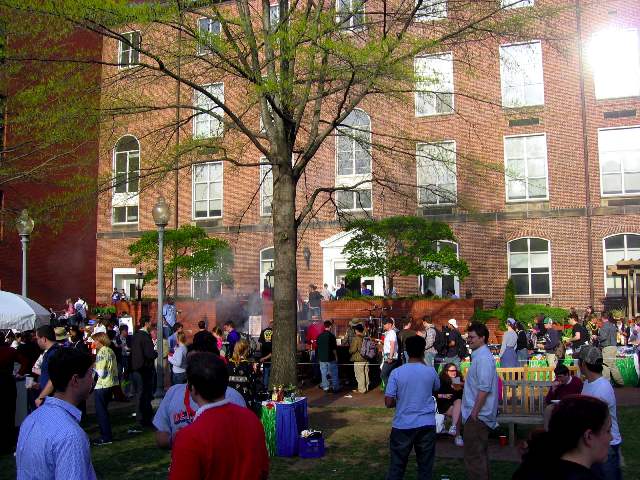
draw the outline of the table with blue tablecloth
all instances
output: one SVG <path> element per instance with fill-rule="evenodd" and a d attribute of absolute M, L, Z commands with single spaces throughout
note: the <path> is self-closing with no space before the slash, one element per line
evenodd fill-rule
<path fill-rule="evenodd" d="M 274 456 L 290 457 L 298 454 L 298 440 L 300 436 L 300 432 L 308 428 L 308 405 L 306 397 L 297 397 L 294 402 L 274 402 L 272 401 L 262 402 L 261 419 L 265 432 L 267 447 L 270 456 Z"/>

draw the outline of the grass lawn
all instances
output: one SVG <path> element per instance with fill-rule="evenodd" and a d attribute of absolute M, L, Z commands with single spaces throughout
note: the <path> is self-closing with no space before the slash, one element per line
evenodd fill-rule
<path fill-rule="evenodd" d="M 316 408 L 310 410 L 310 426 L 325 431 L 327 453 L 323 459 L 272 458 L 270 479 L 276 480 L 294 478 L 301 480 L 359 478 L 383 479 L 388 463 L 387 439 L 390 427 L 391 411 L 380 408 Z M 112 415 L 114 435 L 118 440 L 111 445 L 92 449 L 94 467 L 100 479 L 122 479 L 133 478 L 141 480 L 166 478 L 170 453 L 156 449 L 152 432 L 136 436 L 127 436 L 126 430 L 131 418 L 125 410 Z M 620 426 L 624 437 L 623 452 L 626 464 L 624 475 L 626 480 L 640 478 L 640 412 L 640 407 L 620 407 L 618 411 Z M 445 474 L 451 480 L 466 479 L 461 459 L 436 458 L 434 478 L 438 479 Z M 516 467 L 515 463 L 493 461 L 492 466 L 492 479 L 510 479 Z M 15 465 L 13 457 L 4 456 L 0 458 L 0 479 L 15 479 Z M 87 420 L 87 431 L 92 438 L 98 435 L 95 418 L 90 416 Z M 416 476 L 415 461 L 411 458 L 406 478 L 413 480 Z"/>

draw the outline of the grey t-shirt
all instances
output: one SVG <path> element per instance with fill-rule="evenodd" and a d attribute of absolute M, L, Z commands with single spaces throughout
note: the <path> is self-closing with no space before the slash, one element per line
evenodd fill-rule
<path fill-rule="evenodd" d="M 599 331 L 599 343 L 601 348 L 612 346 L 617 346 L 617 330 L 615 325 L 610 322 L 604 322 L 602 326 Z"/>
<path fill-rule="evenodd" d="M 153 424 L 158 431 L 169 433 L 172 441 L 179 430 L 192 423 L 195 413 L 199 407 L 191 398 L 187 393 L 190 411 L 189 412 L 185 404 L 185 398 L 186 384 L 178 384 L 171 387 L 166 393 L 153 419 Z M 246 404 L 241 394 L 231 387 L 228 387 L 224 397 L 232 403 L 245 408 Z"/>

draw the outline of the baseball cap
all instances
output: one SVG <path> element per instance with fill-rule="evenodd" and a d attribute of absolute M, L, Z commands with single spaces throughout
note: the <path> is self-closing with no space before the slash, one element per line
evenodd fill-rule
<path fill-rule="evenodd" d="M 598 361 L 602 361 L 603 357 L 600 349 L 594 346 L 590 345 L 584 345 L 580 350 L 579 355 L 579 359 L 588 364 L 593 365 L 597 364 Z"/>
<path fill-rule="evenodd" d="M 516 324 L 516 320 L 510 317 L 507 319 L 507 323 L 511 324 L 509 325 L 514 325 Z"/>
<path fill-rule="evenodd" d="M 546 325 L 554 323 L 552 322 L 554 321 L 550 318 L 545 318 L 544 323 Z"/>
<path fill-rule="evenodd" d="M 448 323 L 453 326 L 453 327 L 457 329 L 458 327 L 456 319 L 453 319 L 453 318 L 449 320 Z"/>

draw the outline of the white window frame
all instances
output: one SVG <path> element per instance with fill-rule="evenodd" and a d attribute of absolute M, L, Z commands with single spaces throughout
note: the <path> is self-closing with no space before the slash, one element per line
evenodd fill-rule
<path fill-rule="evenodd" d="M 264 217 L 269 217 L 272 215 L 273 193 L 273 176 L 272 165 L 260 165 L 260 215 Z M 267 194 L 266 190 L 268 186 L 268 182 L 271 182 L 271 195 Z M 265 206 L 268 200 L 269 210 L 267 213 Z M 266 158 L 262 157 L 260 161 L 262 162 L 266 162 Z"/>
<path fill-rule="evenodd" d="M 605 30 L 594 33 L 591 39 L 590 49 L 590 57 L 592 57 L 591 68 L 593 76 L 594 88 L 594 93 L 596 100 L 603 100 L 623 98 L 632 98 L 640 96 L 640 31 L 636 28 L 626 28 L 617 30 Z M 598 68 L 597 62 L 610 60 L 613 56 L 606 53 L 610 49 L 606 46 L 598 47 L 597 44 L 598 38 L 604 38 L 608 35 L 615 35 L 616 33 L 622 37 L 626 34 L 633 34 L 635 37 L 635 42 L 626 42 L 625 38 L 621 38 L 617 41 L 623 41 L 629 45 L 635 44 L 635 52 L 630 52 L 630 58 L 624 59 L 618 58 L 625 65 L 621 67 L 616 64 L 603 65 Z M 620 79 L 627 79 L 629 90 L 620 93 L 610 94 L 609 89 L 605 87 L 613 77 Z M 606 78 L 601 78 L 604 70 Z M 619 89 L 620 85 L 615 86 Z M 602 58 L 594 58 L 598 56 Z M 634 86 L 635 90 L 631 90 Z"/>
<path fill-rule="evenodd" d="M 534 6 L 536 0 L 501 0 L 501 7 L 504 9 L 514 9 Z"/>
<path fill-rule="evenodd" d="M 416 144 L 416 166 L 417 200 L 419 206 L 426 206 L 424 207 L 443 205 L 453 205 L 457 204 L 457 145 L 455 140 L 444 140 L 439 142 L 421 142 Z M 426 146 L 435 146 L 448 152 L 453 152 L 453 159 L 452 172 L 454 176 L 454 190 L 453 195 L 456 200 L 452 201 L 443 200 L 441 195 L 437 195 L 437 201 L 434 203 L 420 203 L 420 192 L 424 183 L 420 179 L 420 162 L 431 162 L 431 159 L 425 159 L 423 155 L 420 155 L 420 148 Z M 439 184 L 435 184 L 434 187 L 439 188 Z"/>
<path fill-rule="evenodd" d="M 207 108 L 215 113 L 221 118 L 217 119 L 214 115 L 203 112 L 194 113 L 193 118 L 193 138 L 196 139 L 223 137 L 224 133 L 224 113 L 223 109 L 199 91 L 194 90 L 194 94 L 193 103 L 196 108 Z M 216 98 L 222 103 L 224 103 L 224 82 L 217 82 L 212 84 L 202 85 L 210 94 L 213 94 L 213 88 L 220 87 L 220 93 Z M 198 135 L 198 124 L 201 122 L 209 122 L 208 134 Z M 199 100 L 203 100 L 200 104 Z"/>
<path fill-rule="evenodd" d="M 220 35 L 221 25 L 219 21 L 208 17 L 200 17 L 197 21 L 197 27 L 199 36 L 202 36 L 203 32 L 201 22 L 203 20 L 207 20 L 207 30 L 205 33 L 208 35 Z M 210 53 L 207 49 L 205 45 L 198 41 L 196 49 L 196 55 L 201 56 L 206 55 Z M 218 32 L 213 31 L 213 25 L 217 23 L 218 25 Z"/>
<path fill-rule="evenodd" d="M 271 262 L 275 266 L 275 251 L 273 246 L 272 246 L 261 249 L 259 252 L 259 266 L 260 278 L 259 282 L 260 288 L 260 293 L 262 294 L 264 290 L 264 281 L 269 270 L 264 269 L 265 264 Z M 264 252 L 269 250 L 274 250 L 274 258 L 271 260 L 267 260 L 269 259 L 263 261 L 262 256 Z"/>
<path fill-rule="evenodd" d="M 111 217 L 111 221 L 112 225 L 135 225 L 139 223 L 140 219 L 139 199 L 140 185 L 141 149 L 140 143 L 137 137 L 131 134 L 127 134 L 122 136 L 116 141 L 112 150 L 112 168 L 114 183 L 112 194 Z M 115 192 L 116 172 L 116 161 L 117 147 L 121 140 L 126 137 L 132 137 L 137 142 L 138 148 L 138 190 L 132 195 L 133 192 L 128 192 L 129 176 L 129 161 L 130 153 L 136 150 L 126 150 L 118 153 L 127 153 L 127 173 L 126 192 Z M 124 222 L 117 222 L 115 218 L 115 208 L 125 208 L 125 218 L 127 217 L 126 212 L 129 207 L 138 207 L 137 221 L 133 222 L 126 221 Z"/>
<path fill-rule="evenodd" d="M 507 203 L 540 202 L 549 200 L 549 180 L 548 161 L 547 138 L 546 133 L 533 133 L 531 134 L 509 135 L 503 137 L 503 154 L 505 174 L 505 199 Z M 510 199 L 508 185 L 509 178 L 508 171 L 507 144 L 507 140 L 513 138 L 522 138 L 535 137 L 537 136 L 542 136 L 544 140 L 545 183 L 546 189 L 546 193 L 545 197 L 536 197 L 530 198 L 529 193 L 528 157 L 524 156 L 525 170 L 525 178 L 524 176 L 526 196 L 524 199 Z M 526 145 L 525 147 L 525 154 L 526 152 Z"/>
<path fill-rule="evenodd" d="M 218 295 L 214 296 L 213 297 L 208 295 L 204 298 L 200 297 L 196 297 L 195 292 L 195 285 L 196 279 L 195 277 L 191 277 L 191 298 L 200 300 L 213 299 L 218 297 L 221 296 L 222 292 L 222 283 L 220 280 L 220 292 Z M 207 272 L 207 274 L 205 274 L 207 277 L 205 281 L 207 282 L 207 294 L 209 294 L 209 282 L 214 281 L 209 279 L 209 276 L 212 275 L 212 272 Z"/>
<path fill-rule="evenodd" d="M 502 108 L 516 108 L 540 106 L 544 106 L 544 62 L 542 48 L 542 44 L 540 40 L 533 40 L 533 41 L 501 45 L 499 48 L 500 56 L 500 74 L 501 86 Z M 520 85 L 514 86 L 510 85 L 506 85 L 506 72 L 507 65 L 506 60 L 507 56 L 513 56 L 505 53 L 511 47 L 528 46 L 536 50 L 539 54 L 540 62 L 539 60 L 541 93 L 542 98 L 540 103 L 526 103 L 526 88 L 532 85 L 536 85 L 539 83 L 530 81 Z M 512 104 L 507 104 L 505 100 L 507 97 L 506 93 L 508 88 L 517 88 L 522 88 L 525 98 L 521 100 L 524 103 Z"/>
<path fill-rule="evenodd" d="M 276 3 L 274 4 L 270 4 L 269 11 L 269 24 L 271 28 L 275 30 L 280 21 L 280 10 L 279 5 L 280 4 Z M 276 12 L 278 13 L 273 13 Z"/>
<path fill-rule="evenodd" d="M 224 166 L 223 162 L 207 162 L 205 163 L 196 164 L 192 166 L 192 219 L 196 221 L 200 220 L 217 219 L 222 218 L 224 214 Z M 196 217 L 196 205 L 195 190 L 197 184 L 207 184 L 207 216 L 200 217 Z M 209 203 L 213 200 L 220 200 L 221 205 L 220 212 L 221 212 L 219 216 L 209 216 L 210 209 L 209 208 Z M 196 182 L 195 175 L 195 169 L 199 167 L 206 167 L 207 173 L 207 182 Z M 219 182 L 211 181 L 210 176 L 210 167 L 214 165 L 220 165 L 221 173 L 221 178 Z M 211 198 L 210 185 L 213 183 L 221 183 L 221 191 L 220 198 Z"/>
<path fill-rule="evenodd" d="M 415 117 L 425 117 L 454 114 L 455 108 L 455 75 L 452 52 L 444 52 L 433 55 L 421 55 L 414 57 L 414 74 L 416 81 L 415 86 L 414 103 Z M 446 72 L 447 79 L 443 74 L 442 81 L 436 82 L 423 82 L 419 80 L 419 63 L 423 61 L 427 61 L 434 60 L 437 62 L 446 62 L 450 64 L 450 72 Z M 437 111 L 439 95 L 447 95 L 451 94 L 451 101 L 446 111 Z M 422 111 L 417 106 L 422 103 L 431 106 L 430 112 Z M 432 72 L 439 74 L 443 72 L 438 72 L 432 67 L 424 66 L 425 70 L 430 68 Z M 421 85 L 428 83 L 428 85 Z"/>
<path fill-rule="evenodd" d="M 336 22 L 342 29 L 350 31 L 357 31 L 365 28 L 366 17 L 366 13 L 365 2 L 362 2 L 362 11 L 361 13 L 362 23 L 354 24 L 356 16 L 352 10 L 354 2 L 356 2 L 359 0 L 337 0 L 336 5 Z M 344 3 L 341 2 L 349 3 L 349 7 L 348 11 L 350 14 L 348 24 L 341 20 L 341 14 L 342 10 L 338 7 Z"/>
<path fill-rule="evenodd" d="M 421 8 L 416 11 L 415 17 L 415 21 L 419 22 L 436 21 L 446 19 L 448 14 L 447 7 L 447 0 L 422 0 Z M 429 14 L 421 13 L 429 8 L 433 8 L 435 6 L 436 8 Z M 415 4 L 417 5 L 418 1 L 416 0 Z"/>
<path fill-rule="evenodd" d="M 611 237 L 620 236 L 620 235 L 624 236 L 624 259 L 629 259 L 628 253 L 627 240 L 627 236 L 630 235 L 640 236 L 640 233 L 634 232 L 624 232 L 620 233 L 616 233 L 603 237 L 602 241 L 603 263 L 604 289 L 604 296 L 607 297 L 607 271 L 606 248 L 605 241 Z"/>
<path fill-rule="evenodd" d="M 345 192 L 342 194 L 351 194 L 353 202 L 354 208 L 339 208 L 338 212 L 345 212 L 366 211 L 368 212 L 373 210 L 373 193 L 371 188 L 366 187 L 367 184 L 364 184 L 352 190 L 348 190 L 336 191 L 336 199 L 335 197 L 336 204 L 338 207 L 337 195 L 341 192 Z M 357 206 L 360 192 L 369 192 L 371 199 L 371 205 L 369 208 L 365 208 Z M 358 198 L 355 196 L 358 195 Z"/>
<path fill-rule="evenodd" d="M 338 155 L 338 144 L 341 135 L 340 128 L 343 129 L 351 128 L 347 125 L 339 127 L 336 131 L 335 156 L 334 160 L 335 170 L 335 182 L 337 187 L 348 187 L 363 182 L 368 181 L 368 183 L 362 183 L 352 190 L 354 197 L 354 207 L 357 203 L 354 194 L 358 191 L 370 190 L 371 194 L 371 207 L 365 209 L 356 207 L 352 209 L 339 209 L 340 212 L 359 211 L 373 211 L 373 194 L 371 181 L 373 168 L 373 160 L 371 148 L 372 134 L 372 123 L 370 115 L 364 109 L 354 109 L 352 112 L 359 111 L 363 113 L 367 116 L 369 123 L 368 136 L 367 143 L 370 162 L 369 174 L 355 174 L 355 152 L 357 140 L 352 138 L 352 156 L 353 174 L 349 175 L 343 175 L 339 174 Z"/>
<path fill-rule="evenodd" d="M 640 170 L 628 172 L 624 172 L 623 162 L 620 160 L 620 169 L 622 192 L 620 193 L 604 193 L 604 189 L 602 155 L 603 149 L 602 151 L 601 133 L 608 131 L 616 131 L 621 130 L 636 129 L 640 137 L 640 125 L 634 125 L 630 126 L 616 127 L 598 129 L 598 151 L 599 163 L 600 185 L 601 197 L 619 197 L 640 196 L 640 191 L 627 193 L 625 192 L 624 183 L 624 177 L 625 173 L 640 173 Z"/>
<path fill-rule="evenodd" d="M 512 239 L 507 242 L 507 268 L 508 278 L 511 278 L 511 255 L 510 244 L 514 241 L 526 239 L 528 248 L 527 253 L 528 261 L 529 290 L 531 293 L 531 276 L 536 274 L 531 274 L 531 254 L 530 239 L 536 239 L 543 240 L 548 242 L 548 252 L 549 266 L 548 264 L 549 272 L 548 271 L 549 279 L 549 294 L 516 294 L 516 297 L 521 298 L 551 298 L 553 295 L 553 286 L 552 271 L 553 269 L 551 240 L 541 237 L 531 236 L 533 237 L 520 237 Z"/>
<path fill-rule="evenodd" d="M 118 56 L 117 61 L 119 70 L 123 70 L 133 68 L 139 65 L 140 58 L 140 52 L 134 48 L 124 44 L 122 40 L 118 40 Z M 119 35 L 124 36 L 138 33 L 138 45 L 141 45 L 141 32 L 138 30 L 134 30 L 130 31 L 124 32 Z M 121 63 L 122 54 L 128 51 L 128 63 Z M 133 57 L 136 52 L 138 57 L 134 64 Z M 131 43 L 134 44 L 132 36 Z"/>
<path fill-rule="evenodd" d="M 427 277 L 424 275 L 418 275 L 418 289 L 424 294 L 428 289 L 424 282 L 426 279 L 433 278 L 435 283 L 434 288 L 436 289 L 432 293 L 441 297 L 444 297 L 444 293 L 442 287 L 442 276 L 435 277 Z M 441 244 L 444 243 L 455 245 L 457 259 L 460 259 L 460 248 L 459 243 L 447 240 L 437 240 L 437 251 L 439 252 L 441 248 Z M 461 298 L 460 291 L 460 281 L 458 276 L 453 276 L 454 279 L 454 294 Z M 443 275 L 446 276 L 451 276 L 453 275 Z"/>

